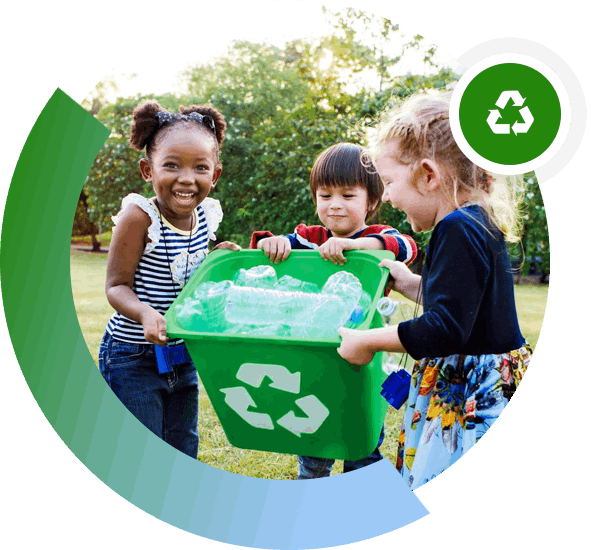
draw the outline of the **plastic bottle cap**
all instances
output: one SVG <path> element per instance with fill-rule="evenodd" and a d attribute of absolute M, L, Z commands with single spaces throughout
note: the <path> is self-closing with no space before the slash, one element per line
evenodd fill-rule
<path fill-rule="evenodd" d="M 360 323 L 363 319 L 363 311 L 361 307 L 357 306 L 353 311 L 351 315 L 350 320 L 354 323 Z"/>
<path fill-rule="evenodd" d="M 381 297 L 377 304 L 377 310 L 381 316 L 387 316 L 391 315 L 395 312 L 397 303 L 392 300 L 388 297 Z"/>

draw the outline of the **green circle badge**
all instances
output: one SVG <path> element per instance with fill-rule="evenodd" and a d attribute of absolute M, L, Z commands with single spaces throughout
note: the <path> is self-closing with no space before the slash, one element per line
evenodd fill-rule
<path fill-rule="evenodd" d="M 463 76 L 453 93 L 450 114 L 452 130 L 460 148 L 472 161 L 486 169 L 503 174 L 517 174 L 532 170 L 540 166 L 553 156 L 563 142 L 570 118 L 568 99 L 561 83 L 550 69 L 536 60 L 515 54 L 515 55 L 494 56 L 470 68 Z"/>

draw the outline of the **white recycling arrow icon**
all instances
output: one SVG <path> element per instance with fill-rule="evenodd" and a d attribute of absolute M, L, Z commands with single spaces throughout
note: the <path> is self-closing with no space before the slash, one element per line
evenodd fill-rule
<path fill-rule="evenodd" d="M 497 122 L 501 117 L 501 113 L 496 109 L 494 110 L 490 110 L 490 113 L 487 119 L 487 122 L 494 134 L 510 134 L 511 126 L 508 124 L 497 124 Z"/>
<path fill-rule="evenodd" d="M 240 380 L 254 387 L 258 388 L 266 376 L 270 377 L 273 381 L 270 387 L 297 394 L 300 390 L 300 381 L 301 373 L 298 372 L 293 374 L 285 367 L 280 365 L 246 363 L 241 365 L 236 376 Z"/>
<path fill-rule="evenodd" d="M 249 406 L 255 407 L 257 406 L 245 387 L 234 387 L 219 390 L 226 394 L 225 402 L 247 422 L 251 425 L 259 428 L 270 429 L 275 429 L 272 420 L 268 414 L 248 411 Z"/>
<path fill-rule="evenodd" d="M 519 110 L 519 111 L 524 121 L 523 123 L 515 122 L 512 128 L 515 134 L 520 133 L 527 133 L 529 129 L 534 121 L 534 118 L 527 106 Z"/>
<path fill-rule="evenodd" d="M 276 422 L 290 431 L 300 438 L 302 433 L 314 433 L 329 415 L 329 411 L 327 407 L 323 405 L 317 397 L 312 395 L 295 400 L 295 404 L 308 416 L 304 418 L 297 417 L 293 411 L 290 411 Z"/>
<path fill-rule="evenodd" d="M 491 109 L 487 118 L 487 122 L 494 134 L 510 134 L 512 129 L 515 135 L 522 133 L 527 133 L 535 120 L 528 106 L 522 107 L 526 98 L 523 98 L 518 90 L 508 90 L 502 92 L 495 104 L 498 107 L 502 110 L 506 107 L 510 99 L 513 101 L 513 106 L 520 107 L 519 112 L 524 122 L 515 122 L 511 128 L 510 124 L 497 122 L 503 117 L 498 109 Z"/>
<path fill-rule="evenodd" d="M 269 387 L 298 395 L 300 391 L 301 372 L 291 373 L 287 368 L 281 365 L 246 363 L 240 366 L 236 375 L 237 379 L 255 388 L 259 388 L 266 376 L 273 380 Z M 310 434 L 316 432 L 330 414 L 328 409 L 315 395 L 309 395 L 296 400 L 295 404 L 305 413 L 306 417 L 299 417 L 295 415 L 294 411 L 290 411 L 278 420 L 278 424 L 299 437 L 304 433 Z M 225 395 L 225 403 L 250 425 L 257 428 L 273 430 L 274 426 L 272 419 L 268 414 L 259 412 L 249 411 L 249 407 L 258 407 L 246 388 L 239 386 L 220 389 Z"/>
<path fill-rule="evenodd" d="M 522 97 L 519 91 L 515 90 L 511 91 L 504 91 L 500 94 L 499 98 L 496 103 L 496 106 L 500 108 L 500 109 L 504 109 L 508 103 L 509 99 L 512 99 L 515 106 L 522 106 L 526 99 Z"/>

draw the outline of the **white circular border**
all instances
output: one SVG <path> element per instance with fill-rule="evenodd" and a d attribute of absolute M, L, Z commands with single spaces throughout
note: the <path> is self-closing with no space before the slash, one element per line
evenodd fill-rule
<path fill-rule="evenodd" d="M 473 162 L 482 168 L 495 173 L 505 175 L 513 175 L 522 174 L 539 168 L 551 159 L 563 145 L 567 135 L 571 119 L 571 107 L 567 91 L 562 82 L 553 70 L 539 60 L 529 56 L 521 54 L 508 53 L 495 55 L 482 60 L 471 66 L 463 75 L 454 88 L 450 102 L 450 126 L 455 139 L 462 152 Z M 527 162 L 513 165 L 500 164 L 487 160 L 479 154 L 469 145 L 462 132 L 459 119 L 460 102 L 464 92 L 473 79 L 483 71 L 491 67 L 507 63 L 515 63 L 528 66 L 542 74 L 553 86 L 558 96 L 561 109 L 561 119 L 557 134 L 550 146 L 539 156 Z"/>

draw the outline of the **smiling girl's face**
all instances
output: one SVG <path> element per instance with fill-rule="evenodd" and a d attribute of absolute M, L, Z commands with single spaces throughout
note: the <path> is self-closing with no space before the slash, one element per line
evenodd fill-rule
<path fill-rule="evenodd" d="M 144 158 L 140 160 L 140 171 L 145 181 L 152 183 L 161 213 L 168 220 L 180 229 L 189 230 L 193 211 L 209 194 L 216 184 L 221 172 L 221 167 L 217 164 L 215 139 L 192 125 L 175 128 L 165 134 L 153 152 L 150 160 Z"/>
<path fill-rule="evenodd" d="M 412 165 L 399 162 L 399 145 L 393 140 L 378 146 L 375 165 L 384 185 L 383 202 L 388 203 L 394 208 L 401 210 L 407 215 L 407 220 L 415 232 L 426 231 L 434 227 L 444 214 L 450 210 L 447 201 L 443 200 L 440 192 L 434 187 L 427 172 L 421 171 L 417 175 L 413 171 Z"/>

